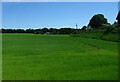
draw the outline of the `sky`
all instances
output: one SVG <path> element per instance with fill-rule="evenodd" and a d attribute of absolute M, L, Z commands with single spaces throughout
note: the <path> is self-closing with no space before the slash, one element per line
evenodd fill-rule
<path fill-rule="evenodd" d="M 113 24 L 115 22 L 118 11 L 118 3 L 116 2 L 3 2 L 2 7 L 2 24 L 3 28 L 25 29 L 30 28 L 36 29 L 37 28 L 45 28 L 43 27 L 52 28 L 75 28 L 75 26 L 77 23 L 79 28 L 80 28 L 85 25 L 87 26 L 89 22 L 93 15 L 98 14 L 102 14 L 107 18 L 109 23 Z"/>

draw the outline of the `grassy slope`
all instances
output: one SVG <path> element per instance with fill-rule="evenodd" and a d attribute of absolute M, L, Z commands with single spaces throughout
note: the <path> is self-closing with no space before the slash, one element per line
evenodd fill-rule
<path fill-rule="evenodd" d="M 116 42 L 112 42 L 100 40 L 85 38 L 77 37 L 73 37 L 61 35 L 57 36 L 58 35 L 53 36 L 49 35 L 42 35 L 22 34 L 3 34 L 3 80 L 115 80 L 117 79 L 118 69 L 118 51 L 117 44 Z"/>
<path fill-rule="evenodd" d="M 71 34 L 71 36 L 76 37 L 82 37 L 86 38 L 97 39 L 109 41 L 116 42 L 120 42 L 120 36 L 119 38 L 120 34 L 120 25 L 119 27 L 117 26 L 111 26 L 113 25 L 110 26 L 102 27 L 102 29 L 96 29 L 86 30 L 78 31 L 78 33 L 76 34 Z M 104 29 L 103 30 L 103 28 L 104 28 Z"/>

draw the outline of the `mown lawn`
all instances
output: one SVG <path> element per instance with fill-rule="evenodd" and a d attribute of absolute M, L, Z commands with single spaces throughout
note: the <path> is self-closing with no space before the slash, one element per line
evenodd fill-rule
<path fill-rule="evenodd" d="M 73 37 L 66 35 L 45 35 L 25 34 L 3 34 L 3 45 L 2 49 L 3 53 L 3 80 L 117 80 L 118 78 L 118 44 L 117 42 L 113 42 L 101 40 L 92 39 L 88 38 L 77 37 Z"/>

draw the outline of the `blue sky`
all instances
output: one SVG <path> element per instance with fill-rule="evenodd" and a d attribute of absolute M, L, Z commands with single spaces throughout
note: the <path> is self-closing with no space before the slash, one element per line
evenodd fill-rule
<path fill-rule="evenodd" d="M 61 28 L 66 27 L 66 28 L 70 27 L 74 28 L 76 23 L 79 27 L 80 28 L 85 25 L 88 25 L 89 21 L 92 17 L 93 15 L 98 14 L 103 14 L 108 20 L 112 25 L 116 19 L 116 18 L 118 10 L 118 3 L 116 2 L 44 2 L 46 3 L 42 2 L 3 2 L 2 7 L 2 20 L 3 28 L 21 28 L 25 29 L 30 28 L 42 28 L 46 27 L 51 28 Z"/>

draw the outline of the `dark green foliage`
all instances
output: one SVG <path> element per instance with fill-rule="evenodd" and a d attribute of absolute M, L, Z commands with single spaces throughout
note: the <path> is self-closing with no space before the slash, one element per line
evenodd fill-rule
<path fill-rule="evenodd" d="M 50 32 L 53 34 L 57 34 L 57 32 L 58 30 L 54 28 L 50 28 Z"/>
<path fill-rule="evenodd" d="M 26 33 L 33 33 L 35 31 L 32 29 L 26 29 Z M 16 32 L 19 33 L 19 32 L 20 31 Z"/>
<path fill-rule="evenodd" d="M 44 28 L 40 29 L 25 29 L 27 30 L 21 29 L 2 29 L 2 33 L 30 33 L 39 34 L 43 34 L 47 32 L 50 32 L 50 34 L 71 34 L 77 29 L 67 28 L 62 28 L 58 29 L 54 28 L 47 29 L 49 28 Z"/>
<path fill-rule="evenodd" d="M 41 31 L 44 33 L 49 32 L 49 29 L 47 28 L 43 28 Z"/>
<path fill-rule="evenodd" d="M 99 14 L 95 15 L 94 15 L 90 21 L 88 26 L 91 26 L 91 28 L 97 28 L 103 26 L 105 24 L 107 24 L 107 19 L 103 16 L 105 15 Z"/>
<path fill-rule="evenodd" d="M 87 28 L 87 26 L 84 26 L 80 29 L 82 30 L 86 30 Z"/>
<path fill-rule="evenodd" d="M 2 29 L 2 33 L 24 33 L 25 31 L 28 32 L 28 30 L 30 30 L 29 33 L 31 30 L 32 29 L 25 30 L 23 29 Z"/>
<path fill-rule="evenodd" d="M 83 31 L 78 34 L 74 34 L 70 36 L 79 37 L 83 37 L 87 38 L 98 39 L 110 41 L 116 42 L 120 42 L 119 34 L 120 36 L 119 32 L 120 34 L 120 27 L 115 26 L 111 25 L 109 26 L 105 26 L 100 28 L 102 29 L 94 29 Z"/>
<path fill-rule="evenodd" d="M 105 29 L 107 30 L 104 32 L 106 34 L 112 32 L 113 28 L 114 30 L 113 26 L 109 26 Z"/>
<path fill-rule="evenodd" d="M 117 25 L 117 24 L 116 20 L 113 25 Z"/>
<path fill-rule="evenodd" d="M 74 29 L 68 28 L 62 28 L 59 30 L 59 34 L 72 34 L 73 30 Z"/>
<path fill-rule="evenodd" d="M 120 24 L 120 11 L 119 11 L 117 16 L 116 19 L 118 20 L 118 24 Z"/>

